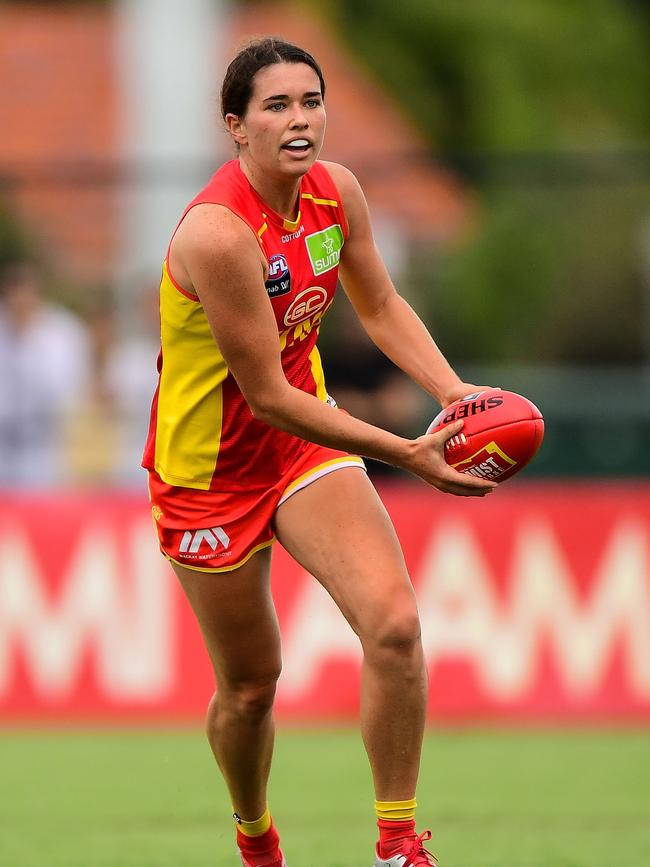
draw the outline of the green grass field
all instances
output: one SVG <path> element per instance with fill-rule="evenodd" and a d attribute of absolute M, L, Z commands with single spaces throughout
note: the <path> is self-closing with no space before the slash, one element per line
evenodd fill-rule
<path fill-rule="evenodd" d="M 419 825 L 434 830 L 433 848 L 444 867 L 646 867 L 650 864 L 650 731 L 444 731 L 432 730 L 427 737 L 419 791 Z M 0 866 L 16 867 L 238 867 L 227 797 L 200 729 L 178 731 L 0 731 Z M 282 729 L 278 734 L 270 803 L 280 829 L 290 867 L 370 867 L 375 834 L 369 773 L 356 731 Z"/>

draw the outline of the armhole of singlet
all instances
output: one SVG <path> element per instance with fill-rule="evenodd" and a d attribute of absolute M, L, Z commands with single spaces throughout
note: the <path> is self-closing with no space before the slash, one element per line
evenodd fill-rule
<path fill-rule="evenodd" d="M 344 240 L 347 240 L 349 236 L 349 226 L 342 197 L 338 188 L 331 174 L 324 164 L 319 160 L 317 164 L 324 173 L 330 184 L 335 194 L 335 199 L 339 204 L 338 210 L 341 218 L 341 227 L 343 232 Z"/>
<path fill-rule="evenodd" d="M 172 272 L 169 259 L 171 246 L 177 232 L 185 218 L 195 205 L 193 204 L 186 208 L 173 232 L 168 245 L 164 262 L 166 271 L 170 281 L 175 288 L 183 295 L 188 298 L 195 301 L 199 300 L 198 295 L 189 291 L 184 289 L 176 280 Z"/>
<path fill-rule="evenodd" d="M 170 239 L 167 250 L 164 262 L 167 274 L 173 286 L 182 294 L 186 297 L 195 301 L 199 301 L 199 296 L 183 288 L 174 277 L 171 268 L 169 258 L 171 248 L 174 238 L 182 223 L 191 210 L 195 207 L 202 204 L 211 204 L 218 205 L 227 209 L 237 217 L 249 228 L 263 251 L 263 247 L 261 239 L 251 224 L 243 217 L 226 204 L 219 202 L 213 202 L 206 200 L 193 202 L 183 214 L 176 227 Z"/>

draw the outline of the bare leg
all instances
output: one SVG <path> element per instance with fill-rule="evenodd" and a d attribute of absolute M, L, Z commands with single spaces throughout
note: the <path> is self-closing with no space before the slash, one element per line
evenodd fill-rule
<path fill-rule="evenodd" d="M 207 720 L 207 734 L 213 753 L 227 784 L 235 812 L 250 821 L 260 818 L 266 807 L 266 795 L 274 742 L 272 709 L 277 679 L 281 668 L 280 641 L 277 620 L 269 588 L 270 549 L 263 549 L 239 569 L 224 573 L 206 573 L 173 566 L 197 618 L 213 665 L 218 688 L 209 705 Z"/>
<path fill-rule="evenodd" d="M 276 535 L 282 544 L 328 591 L 360 638 L 364 654 L 361 697 L 361 728 L 373 775 L 376 798 L 380 800 L 405 800 L 414 797 L 418 775 L 426 714 L 427 678 L 420 637 L 420 625 L 415 598 L 394 528 L 376 492 L 363 471 L 347 468 L 327 475 L 295 494 L 278 508 L 275 520 Z"/>

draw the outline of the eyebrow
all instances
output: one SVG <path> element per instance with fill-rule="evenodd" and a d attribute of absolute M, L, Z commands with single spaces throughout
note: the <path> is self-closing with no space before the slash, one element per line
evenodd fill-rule
<path fill-rule="evenodd" d="M 267 101 L 289 99 L 289 94 L 277 94 L 279 95 L 274 95 L 264 98 L 263 101 Z M 314 91 L 312 92 L 307 92 L 303 94 L 303 98 L 320 97 L 322 96 L 321 91 Z"/>

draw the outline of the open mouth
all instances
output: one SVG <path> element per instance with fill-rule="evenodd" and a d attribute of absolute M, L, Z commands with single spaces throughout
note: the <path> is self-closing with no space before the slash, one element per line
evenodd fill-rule
<path fill-rule="evenodd" d="M 299 155 L 306 154 L 312 147 L 311 143 L 305 139 L 297 139 L 283 145 L 282 148 L 287 151 Z"/>

